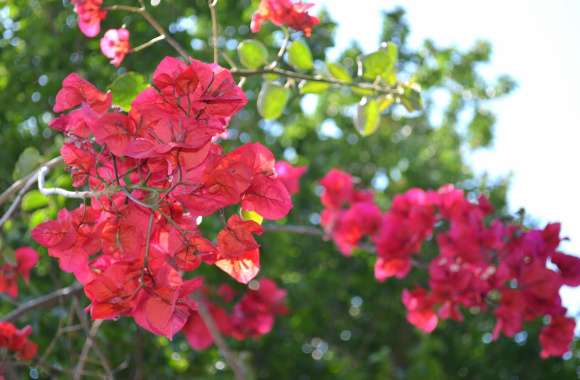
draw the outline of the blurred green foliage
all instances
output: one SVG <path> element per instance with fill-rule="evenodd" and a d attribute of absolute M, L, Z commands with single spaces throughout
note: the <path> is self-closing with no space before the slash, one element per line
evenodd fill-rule
<path fill-rule="evenodd" d="M 276 156 L 309 167 L 288 223 L 317 225 L 320 208 L 317 182 L 331 167 L 338 167 L 356 174 L 362 186 L 373 186 L 380 204 L 386 209 L 393 195 L 412 187 L 433 188 L 449 182 L 471 191 L 488 193 L 500 213 L 504 210 L 508 178 L 496 180 L 475 176 L 463 159 L 464 151 L 491 145 L 495 118 L 489 109 L 490 102 L 513 91 L 515 83 L 507 76 L 489 82 L 477 70 L 491 58 L 491 47 L 483 41 L 464 51 L 427 41 L 417 50 L 406 44 L 410 29 L 400 8 L 385 14 L 381 41 L 391 43 L 363 61 L 365 72 L 376 70 L 388 82 L 395 75 L 422 86 L 422 98 L 409 86 L 406 104 L 390 106 L 380 114 L 375 134 L 363 139 L 352 123 L 363 89 L 317 87 L 291 91 L 277 121 L 264 121 L 257 112 L 256 102 L 263 80 L 259 77 L 249 78 L 244 87 L 250 103 L 231 123 L 228 149 L 248 141 L 261 141 L 274 151 Z M 256 341 L 230 342 L 251 365 L 258 379 L 526 379 L 578 379 L 578 350 L 568 360 L 539 360 L 538 326 L 531 326 L 525 334 L 491 343 L 492 319 L 475 311 L 465 312 L 466 323 L 445 322 L 431 335 L 421 334 L 407 323 L 400 299 L 401 289 L 426 282 L 425 274 L 416 269 L 405 281 L 375 282 L 372 269 L 374 257 L 361 251 L 346 259 L 331 244 L 315 238 L 270 232 L 262 237 L 262 272 L 288 289 L 290 315 L 279 318 L 272 333 Z M 121 68 L 115 70 L 98 50 L 98 39 L 86 39 L 76 28 L 76 18 L 68 0 L 6 0 L 0 6 L 0 188 L 4 189 L 16 178 L 31 170 L 38 162 L 56 156 L 63 139 L 48 127 L 55 95 L 64 76 L 76 71 L 103 89 L 122 86 L 127 97 L 144 83 L 137 77 L 121 77 L 129 71 L 149 76 L 163 56 L 176 54 L 162 42 L 135 55 L 129 55 Z M 97 339 L 119 378 L 133 378 L 137 353 L 142 350 L 145 379 L 232 379 L 216 349 L 194 352 L 180 335 L 171 342 L 141 331 L 129 319 L 105 322 Z M 211 29 L 207 0 L 162 0 L 151 12 L 195 58 L 210 61 L 209 34 Z M 254 1 L 218 1 L 219 47 L 231 58 L 237 56 L 238 43 L 251 37 L 262 42 L 274 58 L 284 34 L 268 23 L 258 35 L 250 35 L 249 24 Z M 31 192 L 23 199 L 21 211 L 2 229 L 3 246 L 17 247 L 31 243 L 29 229 L 55 215 L 59 208 L 76 202 Z M 332 46 L 335 25 L 323 11 L 320 24 L 307 42 L 316 70 L 348 82 L 358 70 L 357 61 L 363 52 L 355 43 L 327 66 L 325 52 Z M 55 369 L 50 376 L 37 362 L 32 368 L 21 368 L 22 378 L 69 379 L 71 374 L 60 370 L 74 368 L 85 337 L 81 329 L 63 334 L 43 361 Z M 42 355 L 62 324 L 79 324 L 69 301 L 50 310 L 29 313 L 19 323 L 31 323 Z M 60 271 L 55 261 L 44 254 L 28 288 L 21 288 L 20 302 L 71 283 L 72 277 Z M 135 46 L 157 36 L 138 15 L 110 12 L 103 28 L 128 26 Z M 61 168 L 53 171 L 47 185 L 70 186 L 70 178 Z M 311 69 L 304 47 L 296 47 L 291 64 Z M 214 267 L 200 270 L 212 282 L 232 282 Z M 398 55 L 397 67 L 375 66 L 374 61 L 392 61 Z M 261 60 L 259 50 L 249 52 L 246 60 Z M 203 228 L 212 230 L 218 223 L 208 218 Z M 0 312 L 6 313 L 15 306 L 3 301 Z M 434 255 L 434 247 L 426 245 L 423 255 Z M 88 371 L 99 367 L 89 362 Z"/>

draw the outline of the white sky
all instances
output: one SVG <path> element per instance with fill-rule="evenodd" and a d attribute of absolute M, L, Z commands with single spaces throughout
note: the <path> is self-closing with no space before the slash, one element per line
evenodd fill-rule
<path fill-rule="evenodd" d="M 410 41 L 412 46 L 418 46 L 425 38 L 431 38 L 439 46 L 453 45 L 464 48 L 470 47 L 478 38 L 489 41 L 493 48 L 492 63 L 485 70 L 485 74 L 508 74 L 518 82 L 518 89 L 510 96 L 495 102 L 491 108 L 497 115 L 495 145 L 490 150 L 477 152 L 468 158 L 477 172 L 487 171 L 492 177 L 514 173 L 508 197 L 512 212 L 523 206 L 530 215 L 544 223 L 554 221 L 561 221 L 563 234 L 572 240 L 563 244 L 565 252 L 580 254 L 580 114 L 580 0 L 490 0 L 486 1 L 432 0 L 389 1 L 385 0 L 360 0 L 356 2 L 341 0 L 312 0 L 318 7 L 325 6 L 339 25 L 336 41 L 339 49 L 346 47 L 353 38 L 359 41 L 365 51 L 370 52 L 377 48 L 382 25 L 381 12 L 401 4 L 406 10 L 411 29 Z M 578 312 L 580 308 L 580 292 L 565 291 L 564 295 L 567 304 Z"/>

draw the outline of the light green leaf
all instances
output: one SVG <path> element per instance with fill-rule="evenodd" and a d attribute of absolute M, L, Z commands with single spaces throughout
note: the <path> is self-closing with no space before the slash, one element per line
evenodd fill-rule
<path fill-rule="evenodd" d="M 254 69 L 258 68 L 262 66 L 267 62 L 268 58 L 268 52 L 265 46 L 259 41 L 251 39 L 249 39 L 241 42 L 237 48 L 239 59 L 242 65 L 250 69 Z"/>
<path fill-rule="evenodd" d="M 33 170 L 37 168 L 42 161 L 42 157 L 36 148 L 32 147 L 28 147 L 21 153 L 18 159 L 14 168 L 13 175 L 13 179 L 17 180 L 32 172 Z"/>
<path fill-rule="evenodd" d="M 28 228 L 31 230 L 38 225 L 50 219 L 51 219 L 51 213 L 49 208 L 42 208 L 44 209 L 40 209 L 33 212 L 28 223 Z"/>
<path fill-rule="evenodd" d="M 313 58 L 310 49 L 307 44 L 299 40 L 297 40 L 292 42 L 288 48 L 288 62 L 294 67 L 299 70 L 303 70 L 305 71 L 313 69 Z"/>
<path fill-rule="evenodd" d="M 25 194 L 22 199 L 21 206 L 22 210 L 27 211 L 32 211 L 47 206 L 49 202 L 48 198 L 39 191 L 38 190 L 34 190 Z"/>
<path fill-rule="evenodd" d="M 386 110 L 388 108 L 394 103 L 395 99 L 392 95 L 388 94 L 390 95 L 385 95 L 378 98 L 379 111 L 382 112 Z"/>
<path fill-rule="evenodd" d="M 392 85 L 396 83 L 396 71 L 395 71 L 398 58 L 398 49 L 396 45 L 392 43 L 387 43 L 386 45 L 375 52 L 361 58 L 361 62 L 363 70 L 363 78 L 372 81 L 379 77 L 388 84 Z"/>
<path fill-rule="evenodd" d="M 350 74 L 346 68 L 340 64 L 336 63 L 327 63 L 327 68 L 331 76 L 341 81 L 348 82 L 352 82 L 352 78 Z"/>
<path fill-rule="evenodd" d="M 265 119 L 270 120 L 274 120 L 280 117 L 282 114 L 288 101 L 290 94 L 290 90 L 278 84 L 269 82 L 265 82 L 258 96 L 257 103 L 258 113 Z"/>
<path fill-rule="evenodd" d="M 330 87 L 330 83 L 311 81 L 301 81 L 299 85 L 299 88 L 300 94 L 319 94 L 325 92 Z"/>
<path fill-rule="evenodd" d="M 136 96 L 148 86 L 147 82 L 144 76 L 135 72 L 128 72 L 115 79 L 113 83 L 109 86 L 112 92 L 113 102 L 116 105 L 120 107 L 125 111 L 129 111 L 132 102 Z"/>
<path fill-rule="evenodd" d="M 361 101 L 357 108 L 357 114 L 355 118 L 355 125 L 357 129 L 362 136 L 368 136 L 374 133 L 377 129 L 379 125 L 380 119 L 379 103 L 376 99 L 372 99 L 364 97 Z"/>

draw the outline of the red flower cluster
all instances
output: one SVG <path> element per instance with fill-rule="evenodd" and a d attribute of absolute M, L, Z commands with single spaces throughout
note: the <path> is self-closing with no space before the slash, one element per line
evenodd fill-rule
<path fill-rule="evenodd" d="M 463 192 L 448 184 L 437 191 L 413 189 L 395 197 L 389 210 L 378 223 L 377 210 L 364 212 L 362 207 L 354 213 L 361 219 L 347 220 L 342 205 L 353 201 L 352 178 L 346 173 L 333 169 L 321 182 L 324 188 L 321 199 L 324 206 L 321 223 L 343 253 L 347 253 L 358 244 L 361 236 L 370 236 L 375 243 L 377 256 L 374 275 L 380 282 L 390 277 L 404 278 L 413 266 L 413 256 L 420 252 L 423 242 L 435 235 L 434 242 L 438 245 L 439 255 L 428 264 L 429 290 L 420 287 L 403 292 L 403 302 L 407 310 L 408 321 L 425 332 L 434 331 L 440 319 L 463 320 L 461 308 L 470 309 L 489 310 L 493 304 L 497 304 L 493 312 L 497 320 L 493 334 L 496 339 L 501 333 L 510 337 L 523 330 L 524 322 L 546 317 L 551 321 L 542 331 L 540 341 L 543 348 L 541 357 L 560 356 L 567 352 L 574 335 L 575 320 L 565 317 L 566 310 L 562 305 L 558 290 L 564 285 L 580 286 L 580 258 L 558 252 L 560 224 L 550 224 L 541 230 L 528 230 L 518 225 L 506 223 L 492 217 L 493 209 L 486 197 L 481 196 L 476 203 L 469 201 Z M 372 196 L 366 194 L 363 201 L 368 203 L 363 209 L 372 210 Z M 550 261 L 558 270 L 547 268 Z"/>
<path fill-rule="evenodd" d="M 216 303 L 205 301 L 207 307 L 222 334 L 240 340 L 259 337 L 268 333 L 272 330 L 276 315 L 281 315 L 287 312 L 284 302 L 286 291 L 280 288 L 270 279 L 265 278 L 252 282 L 250 288 L 233 307 L 229 313 Z M 194 348 L 199 350 L 207 348 L 213 344 L 213 338 L 199 314 L 196 314 L 189 319 L 183 330 L 190 345 Z M 235 291 L 224 283 L 219 288 L 216 296 L 220 302 L 231 303 L 235 296 Z M 207 290 L 204 295 L 210 295 Z"/>
<path fill-rule="evenodd" d="M 29 280 L 30 270 L 35 266 L 38 261 L 38 254 L 32 247 L 22 247 L 15 250 L 15 259 L 16 263 L 11 263 L 7 262 L 0 266 L 0 293 L 5 293 L 13 297 L 18 297 L 18 276 L 22 277 L 27 284 Z"/>
<path fill-rule="evenodd" d="M 130 51 L 130 47 L 129 38 L 130 34 L 128 30 L 124 28 L 118 29 L 109 29 L 100 40 L 100 47 L 103 54 L 107 57 L 111 59 L 110 63 L 117 67 L 121 64 L 125 57 Z"/>
<path fill-rule="evenodd" d="M 21 360 L 31 360 L 36 356 L 37 350 L 37 345 L 28 339 L 29 335 L 33 332 L 31 326 L 27 326 L 21 329 L 17 329 L 11 322 L 0 322 L 0 349 L 6 349 L 16 354 L 17 358 Z"/>
<path fill-rule="evenodd" d="M 94 37 L 98 35 L 100 31 L 100 22 L 105 19 L 107 12 L 101 8 L 103 0 L 72 0 L 72 4 L 74 5 L 74 9 L 78 16 L 78 22 L 79 28 L 86 37 Z"/>
<path fill-rule="evenodd" d="M 294 194 L 299 192 L 300 184 L 299 185 L 300 178 L 307 170 L 307 166 L 303 166 L 295 167 L 289 163 L 285 161 L 277 161 L 275 167 L 276 172 L 279 179 L 283 182 L 287 189 L 290 194 Z"/>
<path fill-rule="evenodd" d="M 135 98 L 128 114 L 111 107 L 111 93 L 103 93 L 75 74 L 68 75 L 56 97 L 55 112 L 70 111 L 52 121 L 51 126 L 69 137 L 61 150 L 65 163 L 71 171 L 75 187 L 87 185 L 94 194 L 90 203 L 71 211 L 64 209 L 59 212 L 57 220 L 41 224 L 32 231 L 33 238 L 48 250 L 49 255 L 58 258 L 61 270 L 72 273 L 85 287 L 85 293 L 91 301 L 90 311 L 93 319 L 109 319 L 131 315 L 139 325 L 156 334 L 171 337 L 196 317 L 196 307 L 189 295 L 202 289 L 201 279 L 185 280 L 183 274 L 196 270 L 202 264 L 215 265 L 240 282 L 248 284 L 259 272 L 259 245 L 253 236 L 262 232 L 261 226 L 253 221 L 244 221 L 234 213 L 217 236 L 217 245 L 204 237 L 198 227 L 202 216 L 209 216 L 229 206 L 239 205 L 243 210 L 255 212 L 270 220 L 284 217 L 292 207 L 291 200 L 283 181 L 276 177 L 274 157 L 268 149 L 257 143 L 244 145 L 225 154 L 217 141 L 226 129 L 231 117 L 247 103 L 246 98 L 227 69 L 193 60 L 189 65 L 169 56 L 163 60 L 153 74 L 153 86 L 146 89 Z"/>
<path fill-rule="evenodd" d="M 349 256 L 363 237 L 374 235 L 380 225 L 381 217 L 380 209 L 374 203 L 372 192 L 365 190 L 361 191 L 354 189 L 353 180 L 350 174 L 333 168 L 321 181 L 323 188 L 321 199 L 325 207 L 321 216 L 321 224 L 328 235 L 332 237 L 341 252 L 345 255 Z"/>
<path fill-rule="evenodd" d="M 310 37 L 312 32 L 312 28 L 320 23 L 317 17 L 309 15 L 308 11 L 314 4 L 304 3 L 300 1 L 296 3 L 291 0 L 261 0 L 258 10 L 254 14 L 252 18 L 251 27 L 252 32 L 258 32 L 261 28 L 262 23 L 267 20 L 278 26 L 286 25 L 296 30 L 303 31 L 306 36 Z"/>

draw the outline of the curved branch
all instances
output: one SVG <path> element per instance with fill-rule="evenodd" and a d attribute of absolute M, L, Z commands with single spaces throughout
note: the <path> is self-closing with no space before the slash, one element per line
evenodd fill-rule
<path fill-rule="evenodd" d="M 84 199 L 94 197 L 100 194 L 90 191 L 83 191 L 77 192 L 64 189 L 60 188 L 45 188 L 45 177 L 49 170 L 48 166 L 43 166 L 38 172 L 38 188 L 41 193 L 45 195 L 59 195 L 63 196 L 67 198 Z"/>
<path fill-rule="evenodd" d="M 39 309 L 51 307 L 67 299 L 82 293 L 83 286 L 79 283 L 74 284 L 57 290 L 53 292 L 28 301 L 22 304 L 11 312 L 1 317 L 0 316 L 0 321 L 14 321 L 26 314 L 32 311 Z"/>

